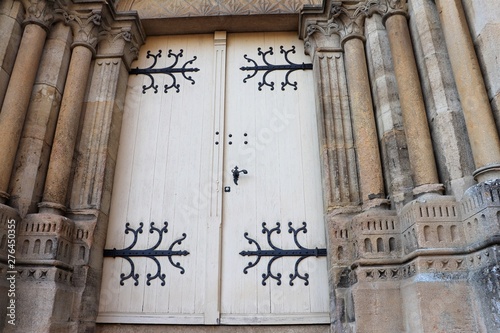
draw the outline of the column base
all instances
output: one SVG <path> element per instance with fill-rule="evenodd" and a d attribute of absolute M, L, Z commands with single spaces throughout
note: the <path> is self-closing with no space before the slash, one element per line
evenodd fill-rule
<path fill-rule="evenodd" d="M 444 191 L 444 185 L 442 184 L 424 184 L 418 186 L 414 188 L 412 192 L 415 198 L 420 198 L 423 196 L 425 196 L 429 198 L 435 197 L 441 195 Z"/>
<path fill-rule="evenodd" d="M 38 205 L 40 213 L 44 214 L 63 215 L 66 211 L 66 207 L 63 205 L 55 203 L 49 202 L 40 202 Z"/>
<path fill-rule="evenodd" d="M 473 176 L 478 182 L 484 182 L 493 181 L 496 179 L 500 179 L 500 164 L 496 163 L 498 164 L 493 164 L 489 165 L 479 168 L 474 171 Z"/>
<path fill-rule="evenodd" d="M 373 209 L 385 209 L 389 208 L 390 202 L 390 200 L 381 198 L 373 198 L 375 199 L 370 199 L 364 202 L 362 206 L 362 210 L 365 211 Z"/>
<path fill-rule="evenodd" d="M 10 197 L 10 196 L 7 192 L 1 191 L 0 192 L 0 204 L 5 204 Z"/>

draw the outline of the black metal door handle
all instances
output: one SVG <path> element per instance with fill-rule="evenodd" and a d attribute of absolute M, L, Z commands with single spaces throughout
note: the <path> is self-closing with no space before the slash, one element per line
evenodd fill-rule
<path fill-rule="evenodd" d="M 240 173 L 247 174 L 248 174 L 248 171 L 244 169 L 239 171 L 238 166 L 235 166 L 231 171 L 233 175 L 233 180 L 236 186 L 237 184 L 238 186 L 239 175 Z"/>

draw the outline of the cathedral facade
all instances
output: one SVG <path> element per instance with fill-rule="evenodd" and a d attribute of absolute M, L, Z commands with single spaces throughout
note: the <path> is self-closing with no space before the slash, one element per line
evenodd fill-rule
<path fill-rule="evenodd" d="M 500 9 L 496 0 L 25 0 L 2 0 L 0 6 L 0 330 L 4 332 L 147 332 L 400 333 L 499 332 L 500 326 Z"/>

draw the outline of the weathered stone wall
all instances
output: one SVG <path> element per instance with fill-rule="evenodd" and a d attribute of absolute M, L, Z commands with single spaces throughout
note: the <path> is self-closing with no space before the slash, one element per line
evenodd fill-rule
<path fill-rule="evenodd" d="M 484 73 L 489 71 L 482 54 L 476 57 L 460 2 L 423 0 L 393 1 L 361 1 L 325 2 L 324 12 L 305 10 L 301 18 L 300 35 L 310 47 L 309 52 L 313 57 L 318 51 L 315 41 L 340 36 L 344 55 L 349 38 L 357 38 L 360 30 L 364 31 L 365 46 L 387 194 L 391 203 L 390 207 L 374 207 L 363 205 L 359 214 L 353 208 L 346 214 L 346 207 L 332 207 L 325 218 L 329 236 L 330 280 L 335 302 L 331 313 L 336 331 L 349 332 L 355 327 L 356 332 L 429 332 L 476 331 L 493 332 L 498 331 L 496 297 L 484 290 L 496 291 L 498 225 L 497 208 L 498 132 L 490 127 L 494 124 L 492 110 L 483 101 L 492 100 L 491 83 L 486 83 L 487 90 L 481 88 L 483 79 L 473 62 L 479 60 Z M 471 9 L 482 6 L 477 2 L 464 1 L 467 12 L 469 21 L 485 26 L 497 24 L 498 18 L 494 19 Z M 360 155 L 360 142 L 356 141 L 358 177 L 363 180 Z M 351 118 L 355 113 L 356 97 L 349 93 Z M 339 257 L 337 247 L 348 248 L 347 257 Z M 487 148 L 478 142 L 490 142 L 494 143 Z M 494 47 L 484 42 L 483 48 L 490 50 Z M 476 40 L 476 52 L 481 53 Z M 432 145 L 425 143 L 430 136 Z"/>

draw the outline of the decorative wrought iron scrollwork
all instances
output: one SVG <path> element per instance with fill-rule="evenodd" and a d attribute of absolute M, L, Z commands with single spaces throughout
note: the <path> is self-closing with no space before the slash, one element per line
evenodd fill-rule
<path fill-rule="evenodd" d="M 262 273 L 262 285 L 266 286 L 266 281 L 270 278 L 277 281 L 277 285 L 281 285 L 282 273 L 273 273 L 272 268 L 273 263 L 278 259 L 284 257 L 299 257 L 296 261 L 294 267 L 294 273 L 289 274 L 290 280 L 289 284 L 292 286 L 294 285 L 293 281 L 297 278 L 303 280 L 306 287 L 309 283 L 309 274 L 307 273 L 301 274 L 298 268 L 300 263 L 305 259 L 312 256 L 317 257 L 326 256 L 327 252 L 326 248 L 318 249 L 319 248 L 309 249 L 302 246 L 298 240 L 298 235 L 300 232 L 307 233 L 307 226 L 306 222 L 302 222 L 302 227 L 296 229 L 292 226 L 292 222 L 288 222 L 288 232 L 293 234 L 294 242 L 298 249 L 282 249 L 274 245 L 271 238 L 273 233 L 280 234 L 281 232 L 281 225 L 278 221 L 273 229 L 267 229 L 265 221 L 262 224 L 262 233 L 267 235 L 267 241 L 272 250 L 262 250 L 261 246 L 253 239 L 248 236 L 248 232 L 243 233 L 246 240 L 247 239 L 249 244 L 255 244 L 257 250 L 253 251 L 241 251 L 239 255 L 246 256 L 257 256 L 257 259 L 253 262 L 249 262 L 247 266 L 242 270 L 246 275 L 249 269 L 257 265 L 260 261 L 262 257 L 271 257 L 267 266 L 267 273 Z"/>
<path fill-rule="evenodd" d="M 183 233 L 181 238 L 177 239 L 169 246 L 168 250 L 157 250 L 163 239 L 163 234 L 168 233 L 168 223 L 164 221 L 164 226 L 160 229 L 156 228 L 153 221 L 150 224 L 150 234 L 157 233 L 158 237 L 157 243 L 148 249 L 142 250 L 133 249 L 138 241 L 139 234 L 142 234 L 144 225 L 141 221 L 138 228 L 134 229 L 130 227 L 130 223 L 126 223 L 125 235 L 126 234 L 132 233 L 134 237 L 132 243 L 126 248 L 118 250 L 115 248 L 111 250 L 106 248 L 104 251 L 104 257 L 120 257 L 124 259 L 129 263 L 131 268 L 129 274 L 120 273 L 120 285 L 124 286 L 124 281 L 132 278 L 136 287 L 139 283 L 139 275 L 135 271 L 135 265 L 131 257 L 147 257 L 155 262 L 157 270 L 154 275 L 149 273 L 146 276 L 147 279 L 146 284 L 151 286 L 151 281 L 158 278 L 162 281 L 160 285 L 164 286 L 166 275 L 162 273 L 160 263 L 157 257 L 168 257 L 170 264 L 180 270 L 180 274 L 184 274 L 185 270 L 179 262 L 174 263 L 172 256 L 186 256 L 190 253 L 185 250 L 173 250 L 175 245 L 180 245 L 186 239 L 187 235 Z"/>
<path fill-rule="evenodd" d="M 180 90 L 180 84 L 177 83 L 175 73 L 181 73 L 183 77 L 194 85 L 195 83 L 191 76 L 187 76 L 186 73 L 191 72 L 198 72 L 199 68 L 186 67 L 189 65 L 193 64 L 197 58 L 195 55 L 192 60 L 187 61 L 182 67 L 175 67 L 180 59 L 183 55 L 183 50 L 181 49 L 179 53 L 175 54 L 169 49 L 167 57 L 174 57 L 174 62 L 170 66 L 162 68 L 153 68 L 156 66 L 158 59 L 162 56 L 162 52 L 160 49 L 156 55 L 153 55 L 149 49 L 147 52 L 146 58 L 153 57 L 153 64 L 147 68 L 139 69 L 138 67 L 130 70 L 130 74 L 134 74 L 138 75 L 140 74 L 148 76 L 151 81 L 149 85 L 143 85 L 143 93 L 152 88 L 156 94 L 158 91 L 158 85 L 155 83 L 154 74 L 167 74 L 172 80 L 171 84 L 164 84 L 164 92 L 167 93 L 169 89 L 175 88 L 177 94 Z"/>
<path fill-rule="evenodd" d="M 295 53 L 295 46 L 288 50 L 285 50 L 283 46 L 280 46 L 280 53 L 284 55 L 285 60 L 288 64 L 278 65 L 271 64 L 266 58 L 269 55 L 273 55 L 273 48 L 269 46 L 269 50 L 264 53 L 260 47 L 258 49 L 258 55 L 262 57 L 262 61 L 266 64 L 260 67 L 255 60 L 249 58 L 245 53 L 244 57 L 248 62 L 253 63 L 253 66 L 244 66 L 239 69 L 243 71 L 255 71 L 251 74 L 248 74 L 243 81 L 245 83 L 251 78 L 252 78 L 260 71 L 265 71 L 263 75 L 262 81 L 258 83 L 258 90 L 261 91 L 263 86 L 268 86 L 270 90 L 274 90 L 274 81 L 268 82 L 266 77 L 272 72 L 278 70 L 286 70 L 285 79 L 281 84 L 281 90 L 284 91 L 287 84 L 297 90 L 297 81 L 290 82 L 289 77 L 291 73 L 297 70 L 310 70 L 314 66 L 310 63 L 295 64 L 289 60 L 289 53 Z"/>

